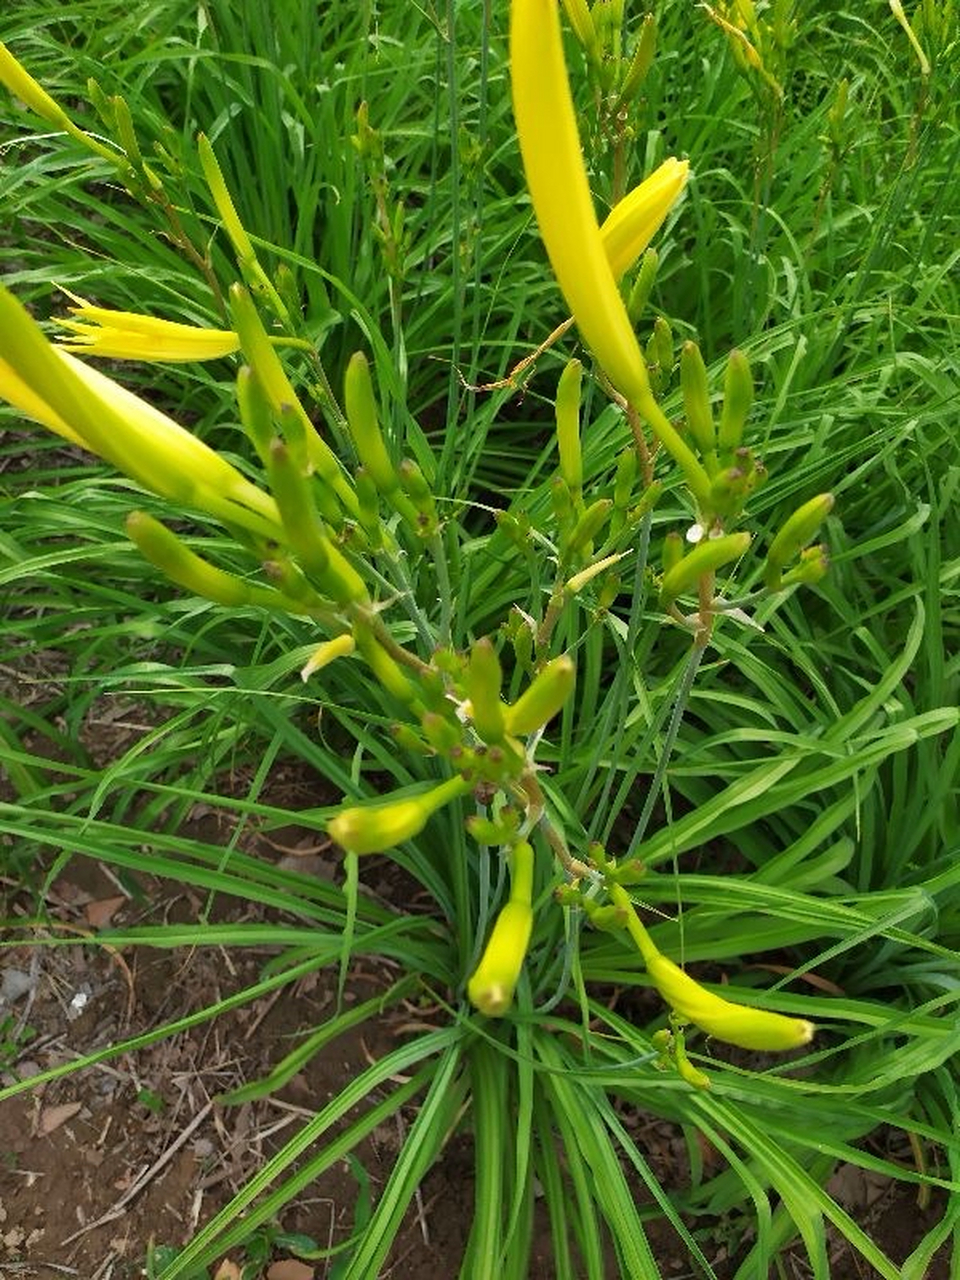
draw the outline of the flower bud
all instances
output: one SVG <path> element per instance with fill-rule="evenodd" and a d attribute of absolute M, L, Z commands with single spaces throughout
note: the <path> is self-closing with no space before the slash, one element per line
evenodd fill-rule
<path fill-rule="evenodd" d="M 399 477 L 386 449 L 379 423 L 368 361 L 361 351 L 352 356 L 347 368 L 344 382 L 345 408 L 350 434 L 361 463 L 373 480 L 378 490 L 385 495 L 391 494 L 399 485 Z"/>
<path fill-rule="evenodd" d="M 564 550 L 569 554 L 584 551 L 607 522 L 613 505 L 612 499 L 603 498 L 596 501 L 581 515 L 571 531 Z"/>
<path fill-rule="evenodd" d="M 628 104 L 640 90 L 653 63 L 656 47 L 656 20 L 653 14 L 648 13 L 643 20 L 631 62 L 624 79 L 620 95 L 620 103 Z"/>
<path fill-rule="evenodd" d="M 662 581 L 660 598 L 662 607 L 667 608 L 678 596 L 695 586 L 702 574 L 711 573 L 742 556 L 750 546 L 751 537 L 747 532 L 741 532 L 703 541 L 665 574 Z"/>
<path fill-rule="evenodd" d="M 671 327 L 665 317 L 657 316 L 654 322 L 653 331 L 653 347 L 656 357 L 656 363 L 666 377 L 672 372 L 674 362 L 673 339 Z"/>
<path fill-rule="evenodd" d="M 186 590 L 222 605 L 235 607 L 256 606 L 299 612 L 296 602 L 269 588 L 250 583 L 207 562 L 186 546 L 178 536 L 154 518 L 141 511 L 134 511 L 126 518 L 126 531 L 146 559 L 174 582 Z"/>
<path fill-rule="evenodd" d="M 788 518 L 775 537 L 768 551 L 765 572 L 765 582 L 770 589 L 776 589 L 780 584 L 781 569 L 813 538 L 822 523 L 834 506 L 834 496 L 828 492 L 811 499 L 800 507 Z"/>
<path fill-rule="evenodd" d="M 654 285 L 659 264 L 659 257 L 657 252 L 654 248 L 650 247 L 644 252 L 640 268 L 630 292 L 627 303 L 627 310 L 630 321 L 635 324 L 645 309 Z"/>
<path fill-rule="evenodd" d="M 471 1003 L 488 1017 L 500 1017 L 510 1006 L 529 943 L 533 920 L 532 912 L 533 850 L 526 840 L 516 842 L 511 852 L 511 891 L 509 900 L 498 915 L 480 963 L 468 982 L 467 991 Z"/>
<path fill-rule="evenodd" d="M 502 671 L 495 647 L 489 637 L 482 637 L 472 644 L 470 658 L 464 673 L 464 685 L 471 704 L 471 719 L 479 737 L 486 743 L 498 743 L 505 736 L 504 708 L 500 698 Z"/>
<path fill-rule="evenodd" d="M 469 784 L 458 776 L 412 797 L 345 809 L 327 822 L 327 830 L 332 839 L 346 851 L 358 854 L 381 852 L 414 837 L 422 831 L 432 814 L 451 801 L 469 790 Z"/>
<path fill-rule="evenodd" d="M 726 368 L 724 386 L 724 397 L 717 439 L 718 448 L 722 458 L 728 453 L 733 453 L 741 444 L 744 429 L 753 399 L 753 382 L 748 359 L 742 351 L 735 349 L 729 355 Z"/>
<path fill-rule="evenodd" d="M 814 1025 L 808 1021 L 734 1003 L 710 993 L 669 959 L 656 950 L 645 956 L 646 967 L 660 994 L 680 1016 L 719 1040 L 747 1049 L 774 1051 L 786 1051 L 809 1043 L 814 1034 Z"/>
<path fill-rule="evenodd" d="M 709 470 L 711 461 L 716 468 L 716 437 L 709 395 L 707 372 L 699 346 L 691 341 L 686 341 L 682 347 L 680 361 L 680 381 L 688 429 Z"/>
<path fill-rule="evenodd" d="M 300 672 L 301 679 L 305 682 L 309 679 L 310 675 L 322 669 L 340 657 L 347 656 L 354 652 L 356 645 L 353 636 L 347 633 L 321 643 L 313 653 Z"/>
<path fill-rule="evenodd" d="M 582 366 L 580 360 L 571 360 L 565 367 L 558 384 L 555 401 L 555 407 L 560 465 L 560 473 L 574 499 L 578 498 L 582 488 L 583 478 L 579 415 L 581 396 Z"/>
<path fill-rule="evenodd" d="M 550 661 L 536 676 L 517 702 L 505 709 L 505 725 L 507 733 L 514 735 L 531 733 L 542 727 L 558 713 L 574 689 L 576 668 L 569 655 L 565 654 Z"/>

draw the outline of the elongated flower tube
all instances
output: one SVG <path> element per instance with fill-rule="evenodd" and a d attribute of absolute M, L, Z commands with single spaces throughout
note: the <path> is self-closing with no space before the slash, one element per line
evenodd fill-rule
<path fill-rule="evenodd" d="M 10 52 L 6 45 L 0 42 L 0 82 L 17 98 L 23 102 L 36 114 L 59 129 L 72 130 L 74 126 L 60 106 L 55 102 Z"/>
<path fill-rule="evenodd" d="M 514 109 L 524 168 L 540 230 L 555 276 L 583 335 L 612 383 L 642 414 L 683 469 L 689 486 L 702 507 L 709 504 L 710 484 L 705 470 L 662 412 L 653 397 L 643 357 L 619 293 L 592 202 L 564 60 L 557 0 L 513 0 L 511 11 L 511 60 Z M 684 162 L 676 162 L 664 181 L 647 190 L 651 226 L 658 226 L 685 184 L 687 168 Z M 631 218 L 638 216 L 637 207 L 631 207 Z M 615 240 L 616 222 L 609 236 Z"/>
<path fill-rule="evenodd" d="M 807 1021 L 735 1003 L 709 992 L 658 950 L 640 920 L 626 891 L 614 882 L 608 885 L 612 902 L 626 912 L 628 930 L 641 953 L 648 972 L 660 994 L 679 1016 L 717 1039 L 747 1049 L 774 1051 L 787 1051 L 809 1043 L 815 1032 L 813 1024 Z"/>
<path fill-rule="evenodd" d="M 429 790 L 414 796 L 371 805 L 350 807 L 343 810 L 327 823 L 327 832 L 344 850 L 358 854 L 381 852 L 412 838 L 421 832 L 434 812 L 454 799 L 470 790 L 470 784 L 459 776 L 448 780 Z"/>
<path fill-rule="evenodd" d="M 533 851 L 528 841 L 520 840 L 511 851 L 511 890 L 509 900 L 499 913 L 479 964 L 468 983 L 467 990 L 471 1003 L 488 1017 L 501 1017 L 510 1007 L 529 944 L 533 921 L 532 905 Z"/>
<path fill-rule="evenodd" d="M 60 319 L 57 324 L 68 333 L 58 343 L 63 350 L 87 356 L 171 363 L 201 361 L 233 354 L 240 349 L 240 337 L 233 331 L 206 328 L 160 319 L 146 315 L 95 306 L 70 293 L 76 305 L 70 308 L 74 319 Z"/>
<path fill-rule="evenodd" d="M 220 455 L 147 402 L 70 355 L 54 348 L 15 297 L 0 285 L 0 396 L 49 429 L 97 454 L 144 487 L 171 500 L 187 504 L 272 541 L 281 536 L 281 518 L 272 498 L 247 480 Z"/>

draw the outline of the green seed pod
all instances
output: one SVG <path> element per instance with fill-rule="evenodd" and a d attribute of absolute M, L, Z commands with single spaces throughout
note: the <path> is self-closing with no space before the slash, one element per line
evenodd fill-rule
<path fill-rule="evenodd" d="M 801 553 L 799 565 L 783 575 L 780 585 L 784 587 L 799 584 L 811 585 L 821 580 L 825 577 L 829 569 L 829 559 L 826 546 L 821 544 L 807 548 Z"/>
<path fill-rule="evenodd" d="M 350 433 L 360 461 L 379 491 L 385 495 L 391 494 L 399 485 L 399 477 L 387 451 L 378 420 L 378 414 L 368 362 L 363 352 L 356 352 L 351 358 L 346 371 L 344 382 L 345 409 Z"/>
<path fill-rule="evenodd" d="M 674 353 L 672 329 L 665 317 L 659 316 L 654 320 L 653 333 L 653 343 L 656 356 L 656 361 L 666 378 L 670 375 L 673 369 L 674 361 Z"/>
<path fill-rule="evenodd" d="M 531 733 L 542 727 L 558 713 L 573 691 L 575 681 L 576 667 L 569 655 L 564 654 L 547 663 L 516 702 L 505 710 L 506 733 L 513 735 Z"/>
<path fill-rule="evenodd" d="M 801 506 L 787 519 L 775 537 L 768 551 L 764 575 L 766 585 L 773 590 L 780 585 L 780 576 L 783 566 L 791 561 L 814 537 L 823 521 L 833 508 L 835 499 L 831 493 L 825 493 L 816 496 Z"/>
<path fill-rule="evenodd" d="M 236 385 L 239 414 L 245 433 L 253 445 L 263 464 L 267 465 L 270 445 L 274 432 L 270 403 L 259 380 L 250 365 L 243 365 L 238 372 Z"/>
<path fill-rule="evenodd" d="M 672 530 L 665 535 L 662 551 L 662 563 L 664 574 L 668 574 L 678 567 L 685 556 L 685 545 L 683 536 Z"/>
<path fill-rule="evenodd" d="M 660 598 L 662 607 L 667 608 L 682 594 L 694 587 L 703 574 L 710 573 L 740 558 L 747 550 L 751 541 L 750 533 L 743 532 L 708 539 L 700 543 L 676 565 L 665 574 L 662 580 Z"/>
<path fill-rule="evenodd" d="M 632 324 L 636 324 L 643 312 L 647 304 L 655 282 L 659 263 L 659 258 L 655 249 L 648 247 L 644 253 L 638 273 L 630 293 L 627 305 L 628 315 Z"/>
<path fill-rule="evenodd" d="M 728 358 L 725 374 L 723 403 L 717 441 L 718 449 L 722 459 L 731 454 L 741 445 L 744 429 L 753 400 L 753 382 L 748 359 L 742 351 L 734 349 Z"/>
<path fill-rule="evenodd" d="M 447 755 L 463 745 L 463 729 L 459 722 L 455 722 L 439 712 L 427 711 L 421 717 L 421 724 L 425 737 L 433 749 L 443 755 Z"/>
<path fill-rule="evenodd" d="M 639 93 L 655 57 L 657 32 L 654 14 L 647 14 L 643 21 L 632 59 L 624 79 L 620 95 L 620 102 L 626 105 Z"/>
<path fill-rule="evenodd" d="M 503 707 L 500 697 L 502 682 L 502 671 L 495 647 L 489 637 L 482 637 L 472 644 L 470 658 L 464 673 L 464 685 L 471 704 L 471 719 L 478 735 L 485 743 L 496 743 L 501 741 L 505 734 Z"/>
<path fill-rule="evenodd" d="M 207 562 L 185 545 L 178 536 L 152 517 L 141 511 L 133 511 L 127 517 L 125 527 L 129 536 L 147 560 L 178 585 L 188 591 L 222 605 L 240 607 L 253 605 L 295 612 L 299 612 L 296 602 L 269 588 L 252 584 Z"/>
<path fill-rule="evenodd" d="M 682 347 L 680 361 L 680 381 L 688 429 L 708 469 L 716 466 L 716 435 L 709 395 L 707 371 L 698 344 L 687 340 Z"/>
<path fill-rule="evenodd" d="M 709 992 L 665 956 L 655 950 L 644 958 L 650 976 L 664 1000 L 683 1018 L 719 1040 L 747 1049 L 774 1051 L 786 1051 L 809 1043 L 815 1033 L 811 1022 L 734 1003 Z"/>
<path fill-rule="evenodd" d="M 582 373 L 582 363 L 574 358 L 566 365 L 558 383 L 555 401 L 555 408 L 560 465 L 560 473 L 574 499 L 579 497 L 583 480 L 580 429 L 580 412 Z"/>
<path fill-rule="evenodd" d="M 619 454 L 617 461 L 613 500 L 615 508 L 624 511 L 628 508 L 636 481 L 638 470 L 638 462 L 635 448 L 629 447 Z"/>
<path fill-rule="evenodd" d="M 412 797 L 344 809 L 327 823 L 327 832 L 335 842 L 348 852 L 359 854 L 381 852 L 412 838 L 421 832 L 432 814 L 440 808 L 471 789 L 461 777 L 455 777 Z"/>
<path fill-rule="evenodd" d="M 607 522 L 613 503 L 610 499 L 597 499 L 581 516 L 574 526 L 566 543 L 565 550 L 569 553 L 581 552 L 587 547 Z"/>

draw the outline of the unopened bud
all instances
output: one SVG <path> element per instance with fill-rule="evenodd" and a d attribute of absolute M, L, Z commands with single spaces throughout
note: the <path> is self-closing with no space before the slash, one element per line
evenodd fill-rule
<path fill-rule="evenodd" d="M 464 672 L 464 685 L 472 707 L 472 721 L 478 735 L 485 743 L 495 743 L 501 741 L 505 734 L 504 709 L 500 697 L 502 681 L 502 671 L 495 647 L 489 637 L 482 637 L 472 644 L 470 658 Z"/>
<path fill-rule="evenodd" d="M 703 541 L 684 557 L 682 561 L 664 574 L 660 594 L 661 604 L 665 609 L 679 596 L 695 586 L 703 574 L 714 572 L 725 565 L 740 558 L 750 546 L 751 537 L 747 532 L 741 532 Z"/>
<path fill-rule="evenodd" d="M 687 423 L 690 434 L 709 469 L 711 460 L 716 467 L 716 437 L 710 401 L 707 372 L 699 346 L 691 341 L 686 341 L 682 347 L 680 361 L 680 380 Z"/>
<path fill-rule="evenodd" d="M 379 491 L 385 495 L 391 494 L 399 485 L 399 478 L 387 451 L 380 427 L 368 361 L 361 351 L 352 356 L 347 368 L 344 381 L 345 409 L 350 433 L 360 461 Z"/>
<path fill-rule="evenodd" d="M 353 807 L 343 810 L 327 823 L 327 830 L 332 839 L 346 851 L 358 854 L 381 852 L 414 837 L 422 831 L 432 814 L 451 801 L 469 790 L 469 784 L 457 776 L 415 796 L 370 805 Z"/>
<path fill-rule="evenodd" d="M 734 452 L 741 444 L 744 429 L 753 400 L 753 382 L 748 359 L 742 351 L 734 349 L 728 358 L 725 375 L 723 405 L 717 439 L 718 449 L 722 458 Z"/>
<path fill-rule="evenodd" d="M 558 383 L 555 401 L 555 407 L 560 466 L 560 473 L 574 498 L 579 496 L 583 481 L 580 429 L 580 413 L 582 366 L 580 360 L 571 360 L 565 367 Z"/>
<path fill-rule="evenodd" d="M 768 551 L 764 575 L 767 586 L 775 590 L 780 584 L 781 569 L 788 563 L 812 540 L 822 523 L 834 506 L 834 496 L 828 492 L 811 499 L 800 507 L 788 518 L 775 537 Z"/>
<path fill-rule="evenodd" d="M 576 671 L 574 661 L 566 653 L 550 661 L 536 676 L 517 702 L 505 709 L 505 730 L 511 735 L 531 733 L 542 727 L 558 713 L 573 691 Z"/>

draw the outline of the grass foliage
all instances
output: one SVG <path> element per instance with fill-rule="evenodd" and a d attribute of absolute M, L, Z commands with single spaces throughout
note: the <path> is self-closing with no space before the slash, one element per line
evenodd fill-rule
<path fill-rule="evenodd" d="M 392 705 L 357 663 L 303 686 L 296 674 L 312 647 L 307 624 L 221 609 L 160 584 L 121 531 L 128 509 L 151 504 L 131 484 L 1 412 L 0 670 L 40 682 L 28 700 L 8 679 L 0 690 L 0 749 L 9 786 L 0 813 L 6 875 L 28 879 L 39 855 L 49 880 L 76 857 L 136 872 L 148 843 L 152 875 L 270 907 L 269 924 L 159 924 L 102 932 L 103 946 L 271 945 L 277 952 L 254 985 L 179 1021 L 0 1091 L 0 1098 L 144 1045 L 327 967 L 385 955 L 419 978 L 444 1014 L 345 1085 L 161 1273 L 165 1280 L 200 1274 L 402 1106 L 417 1113 L 369 1221 L 341 1257 L 340 1280 L 376 1277 L 417 1187 L 456 1125 L 475 1135 L 476 1210 L 461 1274 L 474 1280 L 527 1276 L 536 1184 L 549 1215 L 557 1277 L 607 1276 L 611 1247 L 623 1277 L 660 1275 L 644 1223 L 671 1223 L 697 1272 L 708 1276 L 718 1222 L 738 1247 L 737 1280 L 775 1274 L 783 1252 L 801 1247 L 817 1280 L 830 1276 L 829 1250 L 844 1236 L 874 1275 L 919 1280 L 942 1245 L 960 1268 L 960 1148 L 956 1131 L 960 914 L 958 408 L 958 31 L 949 5 L 921 4 L 915 25 L 932 65 L 927 77 L 887 6 L 798 6 L 782 109 L 751 93 L 717 27 L 688 5 L 666 6 L 629 163 L 635 181 L 667 154 L 689 155 L 694 177 L 662 240 L 654 309 L 701 344 L 715 380 L 732 344 L 747 350 L 761 386 L 752 418 L 772 480 L 750 503 L 750 524 L 765 540 L 806 496 L 832 488 L 831 574 L 815 589 L 762 602 L 756 630 L 725 619 L 701 667 L 640 850 L 649 872 L 638 888 L 663 951 L 740 976 L 740 998 L 813 1019 L 821 1032 L 802 1060 L 746 1064 L 690 1037 L 694 1060 L 711 1074 L 707 1093 L 656 1067 L 645 975 L 619 936 L 592 931 L 550 905 L 551 877 L 540 867 L 537 932 L 512 1016 L 494 1023 L 470 1012 L 462 993 L 505 880 L 499 858 L 468 841 L 457 809 L 439 814 L 395 859 L 429 894 L 432 913 L 411 916 L 358 893 L 355 875 L 327 884 L 177 833 L 197 801 L 266 830 L 293 822 L 322 833 L 330 810 L 279 810 L 262 798 L 272 764 L 294 756 L 351 798 L 432 777 L 429 763 L 397 753 L 387 733 Z M 509 105 L 503 6 L 393 3 L 257 5 L 32 1 L 0 19 L 0 36 L 52 94 L 79 109 L 89 75 L 128 100 L 142 144 L 160 143 L 180 180 L 183 222 L 212 249 L 221 282 L 234 272 L 206 198 L 192 139 L 203 129 L 266 261 L 287 268 L 335 388 L 354 349 L 371 353 L 394 441 L 437 460 L 435 488 L 461 517 L 463 538 L 451 543 L 458 645 L 501 624 L 511 606 L 537 597 L 541 565 L 513 548 L 489 517 L 494 506 L 545 518 L 553 468 L 550 397 L 574 337 L 542 359 L 524 389 L 474 390 L 503 376 L 563 318 L 523 186 Z M 6 96 L 0 97 L 0 254 L 5 282 L 44 316 L 61 306 L 52 282 L 105 304 L 220 325 L 217 302 L 193 269 L 84 151 L 48 136 Z M 542 743 L 543 786 L 573 846 L 595 838 L 626 847 L 654 782 L 686 657 L 639 574 L 624 607 L 605 617 L 576 606 L 555 639 L 578 650 L 578 693 Z M 938 1213 L 909 1259 L 890 1259 L 825 1189 L 843 1163 L 916 1185 Z M 214 446 L 238 456 L 232 372 L 227 365 L 123 372 Z M 100 698 L 136 699 L 154 725 L 116 758 L 96 765 L 81 742 L 90 707 Z M 689 1148 L 690 1183 L 665 1187 L 623 1119 L 626 1108 L 674 1121 Z M 627 430 L 597 389 L 584 445 L 587 491 L 607 492 Z M 279 1086 L 330 1039 L 410 994 L 405 981 L 376 1003 L 337 1011 L 245 1098 Z M 383 175 L 374 178 L 350 145 L 361 100 L 383 140 Z M 888 1127 L 906 1132 L 918 1159 L 910 1169 L 882 1157 L 869 1138 Z M 437 605 L 430 564 L 412 565 L 414 597 L 429 614 Z M 671 491 L 653 514 L 652 543 L 684 517 Z M 392 267 L 378 223 L 378 185 L 397 239 Z M 850 92 L 838 139 L 830 143 L 830 115 L 842 79 Z M 252 764 L 246 794 L 222 794 L 236 764 Z M 611 180 L 598 142 L 593 173 L 601 200 Z M 705 1167 L 700 1135 L 720 1157 Z M 9 943 L 32 940 L 20 922 Z"/>

